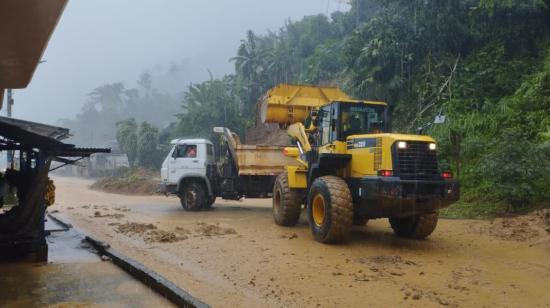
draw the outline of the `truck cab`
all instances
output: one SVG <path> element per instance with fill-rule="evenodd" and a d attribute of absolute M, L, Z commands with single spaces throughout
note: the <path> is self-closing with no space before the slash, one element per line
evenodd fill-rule
<path fill-rule="evenodd" d="M 180 196 L 186 193 L 186 187 L 191 186 L 200 186 L 201 191 L 197 196 L 197 192 L 187 192 L 193 195 L 189 197 L 205 199 L 207 203 L 213 202 L 214 194 L 208 175 L 209 170 L 216 169 L 216 163 L 213 144 L 209 140 L 203 139 L 176 139 L 171 142 L 172 146 L 161 167 L 161 176 L 160 191 L 167 193 L 176 194 Z M 191 205 L 182 201 L 182 205 L 185 208 Z"/>

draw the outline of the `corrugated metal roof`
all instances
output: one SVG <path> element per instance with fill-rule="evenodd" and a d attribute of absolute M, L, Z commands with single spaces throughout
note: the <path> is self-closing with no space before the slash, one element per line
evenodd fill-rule
<path fill-rule="evenodd" d="M 72 144 L 67 144 L 59 141 L 69 136 L 69 130 L 65 128 L 27 121 L 3 117 L 0 117 L 0 150 L 17 149 L 38 149 L 50 156 L 88 156 L 97 152 L 109 153 L 111 149 L 103 148 L 77 148 Z"/>

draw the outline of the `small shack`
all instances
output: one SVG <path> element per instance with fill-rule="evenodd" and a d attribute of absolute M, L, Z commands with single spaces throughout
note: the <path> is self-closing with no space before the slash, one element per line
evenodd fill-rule
<path fill-rule="evenodd" d="M 61 141 L 70 136 L 68 129 L 49 125 L 3 117 L 0 117 L 0 150 L 7 153 L 8 161 L 7 168 L 4 172 L 0 172 L 0 232 L 0 251 L 7 252 L 35 253 L 37 261 L 46 261 L 48 252 L 45 236 L 44 222 L 46 207 L 54 202 L 55 188 L 48 175 L 52 161 L 57 161 L 63 164 L 71 164 L 94 153 L 109 153 L 110 149 L 79 148 Z"/>

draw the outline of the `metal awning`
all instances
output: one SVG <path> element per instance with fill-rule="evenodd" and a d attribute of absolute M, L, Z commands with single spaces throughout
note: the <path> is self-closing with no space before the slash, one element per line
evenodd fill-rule
<path fill-rule="evenodd" d="M 13 88 L 24 88 L 28 85 L 59 19 L 65 7 L 67 0 L 2 0 L 0 3 L 0 89 Z"/>
<path fill-rule="evenodd" d="M 64 143 L 60 141 L 70 136 L 69 129 L 50 125 L 4 117 L 0 117 L 0 150 L 30 150 L 37 149 L 44 152 L 46 155 L 54 157 L 87 157 L 94 153 L 110 153 L 110 149 L 104 148 L 78 148 L 71 144 Z"/>

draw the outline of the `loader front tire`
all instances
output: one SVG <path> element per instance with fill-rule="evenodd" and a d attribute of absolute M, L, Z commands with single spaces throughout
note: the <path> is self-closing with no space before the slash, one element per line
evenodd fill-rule
<path fill-rule="evenodd" d="M 347 183 L 341 178 L 334 176 L 323 176 L 315 180 L 312 185 L 308 197 L 308 215 L 310 227 L 315 240 L 324 243 L 339 243 L 345 241 L 350 231 L 353 224 L 353 206 L 351 194 Z"/>
<path fill-rule="evenodd" d="M 298 222 L 301 211 L 301 199 L 299 191 L 290 188 L 288 182 L 288 175 L 286 172 L 279 175 L 276 179 L 273 192 L 273 216 L 276 224 L 282 226 L 295 226 Z"/>

